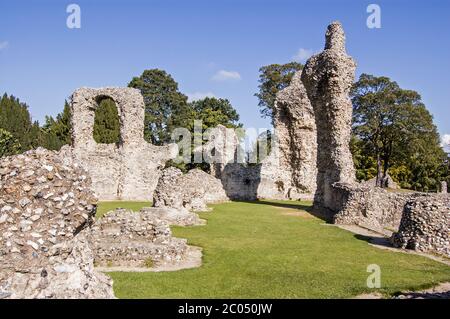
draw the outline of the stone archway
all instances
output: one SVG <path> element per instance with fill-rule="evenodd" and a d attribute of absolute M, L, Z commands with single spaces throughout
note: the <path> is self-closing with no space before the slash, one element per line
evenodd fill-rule
<path fill-rule="evenodd" d="M 82 88 L 74 92 L 71 98 L 73 154 L 75 158 L 84 166 L 91 176 L 94 190 L 101 200 L 151 200 L 155 188 L 162 168 L 166 161 L 175 158 L 177 151 L 177 146 L 173 144 L 165 146 L 154 146 L 144 140 L 144 116 L 145 108 L 142 96 L 138 90 L 130 88 L 104 88 L 100 89 Z M 120 142 L 116 144 L 97 144 L 93 137 L 95 110 L 98 105 L 97 100 L 101 96 L 106 96 L 112 99 L 116 104 L 120 122 Z"/>

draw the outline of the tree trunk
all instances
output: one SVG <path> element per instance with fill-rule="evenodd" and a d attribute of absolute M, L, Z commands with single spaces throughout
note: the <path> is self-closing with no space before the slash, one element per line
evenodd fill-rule
<path fill-rule="evenodd" d="M 382 173 L 382 163 L 380 154 L 377 153 L 377 169 L 376 186 L 378 187 L 382 187 L 382 182 L 383 178 Z"/>

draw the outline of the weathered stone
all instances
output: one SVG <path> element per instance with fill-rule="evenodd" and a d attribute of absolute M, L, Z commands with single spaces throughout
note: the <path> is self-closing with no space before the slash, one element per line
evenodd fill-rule
<path fill-rule="evenodd" d="M 162 219 L 151 210 L 136 212 L 129 210 L 119 209 L 114 211 L 109 212 L 96 222 L 92 229 L 92 238 L 95 255 L 95 264 L 99 266 L 108 266 L 149 267 L 164 264 L 173 264 L 182 260 L 187 249 L 186 240 L 172 237 L 168 222 Z"/>
<path fill-rule="evenodd" d="M 64 165 L 58 153 L 41 149 L 37 149 L 20 155 L 5 157 L 0 160 L 0 166 L 8 170 L 16 170 L 17 174 L 1 175 L 0 198 L 10 198 L 12 203 L 2 202 L 0 210 L 9 212 L 4 222 L 0 224 L 0 293 L 10 298 L 113 298 L 111 279 L 93 270 L 93 256 L 87 240 L 90 225 L 93 221 L 96 207 L 81 204 L 85 202 L 96 202 L 97 200 L 91 189 L 90 179 L 81 177 L 85 172 L 76 165 Z M 60 208 L 42 197 L 26 197 L 27 191 L 22 186 L 24 176 L 33 184 L 47 175 L 50 166 L 59 174 L 62 186 L 73 193 L 73 201 L 89 219 L 81 219 L 78 214 L 81 211 L 68 207 L 65 216 Z M 54 185 L 56 179 L 48 180 L 46 177 L 40 186 L 54 193 L 64 199 L 65 197 Z M 61 273 L 54 269 L 62 265 L 71 270 Z M 14 189 L 14 192 L 9 192 L 5 189 Z"/>
<path fill-rule="evenodd" d="M 317 133 L 317 188 L 314 200 L 314 206 L 316 210 L 329 212 L 333 216 L 339 209 L 340 204 L 335 202 L 333 184 L 338 182 L 351 184 L 355 182 L 355 172 L 349 146 L 351 134 L 352 105 L 348 95 L 354 80 L 356 64 L 352 58 L 347 55 L 345 48 L 345 34 L 340 23 L 334 22 L 327 28 L 325 48 L 323 52 L 310 58 L 307 62 L 302 73 L 302 80 L 314 110 Z"/>
<path fill-rule="evenodd" d="M 301 80 L 301 71 L 297 71 L 293 77 L 289 86 L 278 93 L 275 103 L 274 112 L 274 127 L 280 154 L 278 162 L 279 169 L 285 172 L 289 172 L 290 177 L 283 182 L 289 187 L 294 188 L 296 192 L 314 194 L 316 187 L 316 183 L 317 171 L 316 167 L 317 147 L 317 135 L 314 111 L 305 89 Z"/>
<path fill-rule="evenodd" d="M 426 252 L 432 252 L 445 255 L 450 258 L 450 241 L 449 237 L 450 223 L 450 197 L 446 195 L 421 195 L 408 201 L 405 206 L 398 232 L 394 233 L 391 239 L 392 244 L 397 247 L 416 250 Z"/>
<path fill-rule="evenodd" d="M 74 158 L 81 163 L 89 173 L 93 182 L 93 188 L 101 200 L 113 199 L 132 200 L 148 200 L 152 195 L 158 181 L 160 172 L 166 161 L 175 158 L 177 151 L 176 143 L 165 146 L 155 146 L 144 141 L 144 99 L 138 90 L 131 88 L 110 88 L 96 89 L 82 88 L 74 92 L 71 100 L 72 124 L 73 130 L 72 134 L 73 148 L 65 147 L 62 151 L 66 158 Z M 108 96 L 116 103 L 120 121 L 120 142 L 116 144 L 97 144 L 93 137 L 93 130 L 95 113 L 99 100 Z"/>
<path fill-rule="evenodd" d="M 314 148 L 295 151 L 296 147 L 286 148 L 284 154 L 280 149 L 277 135 L 275 135 L 271 153 L 258 164 L 249 165 L 242 160 L 239 140 L 235 131 L 220 125 L 210 131 L 207 142 L 202 148 L 203 152 L 211 163 L 211 174 L 220 180 L 227 197 L 233 200 L 280 199 L 308 199 L 311 195 L 310 190 L 305 187 L 309 178 L 314 179 L 315 172 L 306 172 L 305 168 L 309 166 L 308 160 L 315 158 L 314 154 L 304 154 L 297 159 L 288 160 L 292 153 L 314 152 Z M 281 134 L 285 146 L 293 142 L 297 137 L 296 130 L 302 126 L 308 127 L 307 121 L 300 117 L 293 119 L 289 125 L 287 123 L 281 124 L 281 114 L 278 123 L 282 132 L 284 127 L 291 133 Z M 280 109 L 288 109 L 297 114 L 307 110 L 297 103 L 306 103 L 296 100 L 287 106 L 280 103 Z M 291 90 L 295 90 L 297 84 L 293 83 Z M 312 146 L 314 143 L 314 134 L 312 134 Z M 214 152 L 212 158 L 207 156 Z M 288 90 L 284 95 L 290 95 Z M 282 121 L 289 121 L 285 117 Z M 315 187 L 313 182 L 310 186 Z M 307 118 L 306 113 L 302 114 Z"/>
<path fill-rule="evenodd" d="M 223 188 L 221 181 L 213 176 L 198 169 L 191 170 L 187 174 L 183 174 L 178 168 L 171 167 L 164 170 L 159 181 L 156 189 L 154 193 L 153 203 L 154 207 L 171 207 L 185 212 L 192 211 L 208 211 L 207 204 L 220 202 L 229 200 Z"/>

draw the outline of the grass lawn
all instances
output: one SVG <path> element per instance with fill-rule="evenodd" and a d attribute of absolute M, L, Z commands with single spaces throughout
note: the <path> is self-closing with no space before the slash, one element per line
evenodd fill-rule
<path fill-rule="evenodd" d="M 440 282 L 450 281 L 450 267 L 420 256 L 382 250 L 368 245 L 366 241 L 357 239 L 354 234 L 329 225 L 324 225 L 323 221 L 303 212 L 310 208 L 311 203 L 289 202 L 236 202 L 213 205 L 213 212 L 199 214 L 208 222 L 206 226 L 184 227 L 173 227 L 173 234 L 178 237 L 187 238 L 190 244 L 203 247 L 203 264 L 200 268 L 160 273 L 109 273 L 114 280 L 114 291 L 119 298 L 343 298 L 355 296 L 362 293 L 379 291 L 384 294 L 390 294 L 402 290 L 427 288 Z M 368 275 L 366 271 L 369 264 L 378 264 L 381 268 L 381 289 L 370 289 L 365 285 Z M 132 207 L 147 206 L 149 203 L 117 203 L 121 207 Z M 100 204 L 100 213 L 113 207 L 113 203 Z"/>
<path fill-rule="evenodd" d="M 109 211 L 117 208 L 121 208 L 130 209 L 134 211 L 139 211 L 141 208 L 146 207 L 150 207 L 152 206 L 152 202 L 143 202 L 121 201 L 104 201 L 99 203 L 97 210 L 96 217 L 99 218 Z"/>

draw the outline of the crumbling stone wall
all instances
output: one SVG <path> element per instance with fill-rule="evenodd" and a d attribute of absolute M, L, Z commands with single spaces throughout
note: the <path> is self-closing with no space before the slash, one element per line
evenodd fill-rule
<path fill-rule="evenodd" d="M 278 169 L 289 173 L 290 177 L 286 182 L 296 188 L 296 192 L 314 194 L 316 187 L 317 167 L 316 169 L 317 146 L 317 136 L 314 112 L 301 79 L 301 71 L 297 71 L 293 77 L 289 86 L 278 93 L 275 104 L 274 113 L 274 125 L 280 154 L 279 159 L 279 165 Z"/>
<path fill-rule="evenodd" d="M 205 172 L 198 169 L 191 170 L 187 174 L 183 174 L 178 168 L 170 167 L 163 171 L 154 193 L 153 203 L 154 207 L 171 207 L 183 211 L 208 211 L 207 204 L 225 201 L 229 200 L 223 188 L 221 181 L 213 176 Z"/>
<path fill-rule="evenodd" d="M 101 200 L 146 200 L 150 199 L 156 186 L 160 173 L 166 161 L 175 158 L 177 151 L 177 146 L 173 144 L 166 146 L 155 146 L 146 142 L 144 138 L 144 99 L 138 90 L 131 88 L 105 88 L 101 89 L 81 88 L 74 92 L 71 98 L 73 154 L 74 158 L 78 161 L 88 170 L 93 182 L 93 188 Z M 99 99 L 106 97 L 111 98 L 117 106 L 120 123 L 120 142 L 116 144 L 99 144 L 94 141 L 93 132 L 95 113 Z"/>
<path fill-rule="evenodd" d="M 214 153 L 210 160 L 211 164 L 211 174 L 220 180 L 227 197 L 234 200 L 279 199 L 309 199 L 314 189 L 316 173 L 314 167 L 315 153 L 315 135 L 307 121 L 309 115 L 307 109 L 301 109 L 298 104 L 300 98 L 288 103 L 289 97 L 298 95 L 288 90 L 283 96 L 279 103 L 280 112 L 277 116 L 277 124 L 280 128 L 281 136 L 274 136 L 276 142 L 272 144 L 272 152 L 259 164 L 246 164 L 244 160 L 239 158 L 241 152 L 239 152 L 240 144 L 235 131 L 220 125 L 211 131 L 206 144 L 201 149 L 206 155 Z M 281 115 L 281 112 L 289 112 L 296 113 L 296 118 L 290 119 L 288 114 Z M 304 144 L 301 149 L 297 147 Z M 278 132 L 277 126 L 274 131 Z"/>
<path fill-rule="evenodd" d="M 172 236 L 168 221 L 162 219 L 152 211 L 146 211 L 134 212 L 130 210 L 120 209 L 109 212 L 96 222 L 92 229 L 93 248 L 95 253 L 95 265 L 108 267 L 115 266 L 142 267 L 151 267 L 163 264 L 173 264 L 182 260 L 187 249 L 186 239 L 173 238 Z"/>
<path fill-rule="evenodd" d="M 94 255 L 90 245 L 90 226 L 94 221 L 97 199 L 91 189 L 91 182 L 86 172 L 77 164 L 65 165 L 59 154 L 39 148 L 20 155 L 2 158 L 0 163 L 0 298 L 113 298 L 112 281 L 104 275 L 94 270 Z"/>
<path fill-rule="evenodd" d="M 426 252 L 433 252 L 445 255 L 450 257 L 450 242 L 449 238 L 450 216 L 450 197 L 446 195 L 422 195 L 411 199 L 406 203 L 398 232 L 394 233 L 391 239 L 392 244 L 397 247 L 411 249 Z"/>
<path fill-rule="evenodd" d="M 336 203 L 341 205 L 337 214 L 332 217 L 335 224 L 354 224 L 383 233 L 385 230 L 396 231 L 399 226 L 405 204 L 412 198 L 419 195 L 416 193 L 409 193 L 391 192 L 381 188 L 365 184 L 355 184 L 337 183 L 333 185 L 335 198 Z"/>
<path fill-rule="evenodd" d="M 353 83 L 356 64 L 352 58 L 347 55 L 345 48 L 345 35 L 340 22 L 333 22 L 328 28 L 326 34 L 326 42 L 324 51 L 308 60 L 302 72 L 302 80 L 314 110 L 317 129 L 317 188 L 314 200 L 315 210 L 328 211 L 331 216 L 339 210 L 340 204 L 335 201 L 334 189 L 332 185 L 337 182 L 354 184 L 355 180 L 355 171 L 349 146 L 351 134 L 352 106 L 349 96 L 350 89 Z"/>

